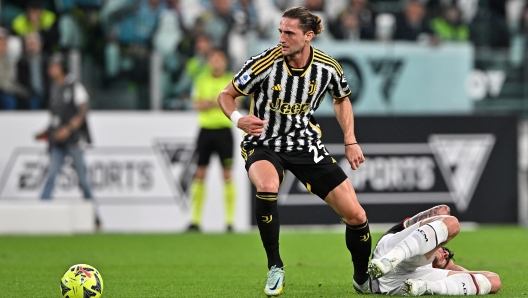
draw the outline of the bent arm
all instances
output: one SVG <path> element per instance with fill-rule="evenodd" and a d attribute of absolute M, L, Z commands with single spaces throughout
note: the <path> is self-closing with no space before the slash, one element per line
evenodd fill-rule
<path fill-rule="evenodd" d="M 218 97 L 217 101 L 224 114 L 232 120 L 236 126 L 245 132 L 251 135 L 255 136 L 259 136 L 264 131 L 264 127 L 268 120 L 262 120 L 253 115 L 242 116 L 237 111 L 235 99 L 240 96 L 244 95 L 237 91 L 230 82 L 220 93 Z M 232 117 L 233 113 L 239 114 L 238 117 Z"/>
<path fill-rule="evenodd" d="M 469 271 L 463 267 L 456 264 L 455 264 L 453 260 L 448 261 L 450 262 L 442 269 L 454 271 Z"/>
<path fill-rule="evenodd" d="M 235 99 L 240 96 L 244 96 L 243 95 L 235 89 L 231 82 L 220 92 L 220 93 L 217 99 L 217 102 L 220 107 L 224 113 L 228 118 L 230 118 L 233 112 L 237 111 L 237 107 Z"/>
<path fill-rule="evenodd" d="M 78 106 L 78 112 L 69 122 L 69 123 L 65 125 L 72 131 L 77 129 L 84 123 L 88 110 L 88 103 L 83 103 Z"/>

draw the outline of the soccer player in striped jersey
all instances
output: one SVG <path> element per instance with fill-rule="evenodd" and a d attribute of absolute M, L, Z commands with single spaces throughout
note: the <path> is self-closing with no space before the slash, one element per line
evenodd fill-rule
<path fill-rule="evenodd" d="M 365 292 L 369 289 L 367 269 L 371 246 L 371 240 L 366 213 L 359 203 L 351 183 L 342 169 L 330 155 L 321 141 L 322 132 L 313 115 L 327 92 L 333 97 L 336 117 L 344 133 L 345 155 L 354 171 L 365 159 L 354 133 L 354 121 L 352 107 L 348 97 L 351 92 L 340 65 L 336 60 L 310 45 L 311 40 L 322 31 L 321 19 L 303 7 L 294 7 L 285 11 L 279 25 L 279 45 L 270 48 L 258 55 L 251 57 L 233 79 L 219 95 L 218 102 L 224 113 L 239 128 L 245 132 L 241 146 L 241 151 L 250 180 L 256 188 L 255 216 L 268 261 L 268 278 L 264 291 L 267 296 L 279 296 L 284 288 L 284 265 L 279 252 L 279 232 L 280 228 L 277 201 L 278 190 L 284 176 L 284 171 L 289 170 L 303 183 L 310 192 L 318 196 L 334 209 L 346 225 L 346 245 L 351 254 L 354 268 L 353 285 L 357 292 Z M 252 100 L 249 115 L 243 116 L 236 110 L 235 97 L 251 95 Z"/>

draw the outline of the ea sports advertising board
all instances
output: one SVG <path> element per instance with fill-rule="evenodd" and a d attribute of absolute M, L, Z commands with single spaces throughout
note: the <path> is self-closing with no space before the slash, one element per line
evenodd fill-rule
<path fill-rule="evenodd" d="M 340 127 L 334 117 L 316 118 L 323 130 L 323 141 L 329 152 L 345 171 L 357 193 L 359 201 L 366 211 L 370 222 L 383 223 L 395 222 L 437 204 L 446 204 L 451 207 L 452 214 L 461 220 L 482 223 L 518 223 L 517 156 L 517 120 L 513 117 L 472 117 L 468 116 L 452 117 L 432 117 L 355 117 L 355 133 L 366 159 L 359 169 L 353 171 L 344 156 L 343 135 Z M 282 224 L 298 225 L 307 224 L 338 224 L 340 220 L 336 213 L 319 198 L 311 193 L 288 171 L 279 193 L 279 209 Z"/>

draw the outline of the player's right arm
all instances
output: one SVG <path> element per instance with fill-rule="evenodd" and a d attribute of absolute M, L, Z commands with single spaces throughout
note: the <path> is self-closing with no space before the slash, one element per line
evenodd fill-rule
<path fill-rule="evenodd" d="M 263 132 L 265 124 L 269 121 L 267 120 L 262 120 L 253 115 L 244 116 L 240 117 L 242 115 L 237 111 L 235 99 L 240 96 L 244 95 L 235 89 L 231 81 L 220 93 L 217 99 L 218 104 L 226 116 L 232 120 L 236 126 L 245 132 L 251 135 L 255 136 L 259 136 Z"/>
<path fill-rule="evenodd" d="M 463 267 L 456 264 L 455 264 L 453 260 L 448 261 L 450 262 L 442 269 L 454 271 L 469 271 Z"/>

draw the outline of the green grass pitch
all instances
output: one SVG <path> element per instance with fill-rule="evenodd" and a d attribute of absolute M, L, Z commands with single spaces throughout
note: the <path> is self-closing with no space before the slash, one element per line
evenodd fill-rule
<path fill-rule="evenodd" d="M 257 232 L 236 234 L 98 234 L 67 236 L 0 236 L 0 297 L 60 297 L 59 281 L 63 273 L 73 264 L 86 263 L 95 266 L 102 274 L 105 286 L 103 297 L 265 297 L 263 290 L 266 279 L 266 258 Z M 286 285 L 283 297 L 348 297 L 356 295 L 351 285 L 352 268 L 349 255 L 344 243 L 344 234 L 333 231 L 305 232 L 284 229 L 281 235 L 281 253 L 286 266 Z M 494 226 L 460 233 L 449 246 L 454 250 L 457 263 L 471 270 L 489 270 L 497 273 L 502 277 L 503 289 L 495 296 L 528 298 L 528 229 L 514 226 Z M 373 233 L 374 244 L 382 233 Z"/>

